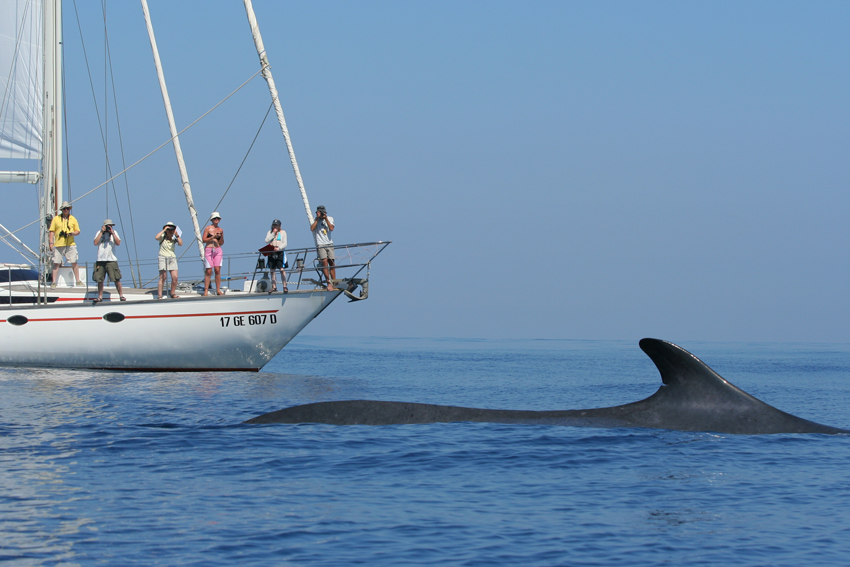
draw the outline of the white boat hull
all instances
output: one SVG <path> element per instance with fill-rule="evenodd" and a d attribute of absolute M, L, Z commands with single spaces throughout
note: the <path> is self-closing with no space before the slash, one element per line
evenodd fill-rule
<path fill-rule="evenodd" d="M 9 307 L 0 309 L 0 365 L 74 368 L 125 369 L 153 371 L 208 370 L 259 370 L 314 318 L 339 295 L 340 291 L 315 290 L 281 294 L 252 294 L 217 297 L 193 297 L 160 301 L 111 301 L 98 304 Z M 122 319 L 112 323 L 106 319 Z"/>

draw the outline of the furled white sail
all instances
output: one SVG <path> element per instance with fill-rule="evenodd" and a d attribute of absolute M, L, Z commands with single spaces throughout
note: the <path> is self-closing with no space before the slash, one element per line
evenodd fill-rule
<path fill-rule="evenodd" d="M 42 159 L 43 110 L 43 19 L 44 15 L 43 0 L 0 0 L 0 158 Z"/>

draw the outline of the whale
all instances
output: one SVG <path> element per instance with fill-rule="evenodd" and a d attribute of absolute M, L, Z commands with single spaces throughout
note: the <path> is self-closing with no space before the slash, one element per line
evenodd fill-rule
<path fill-rule="evenodd" d="M 245 424 L 293 424 L 314 423 L 338 425 L 382 425 L 478 422 L 513 424 L 541 424 L 586 427 L 619 428 L 643 428 L 750 435 L 791 433 L 798 434 L 816 433 L 825 434 L 850 433 L 850 431 L 813 422 L 782 411 L 750 395 L 723 378 L 694 355 L 673 343 L 658 339 L 646 338 L 639 342 L 640 347 L 656 365 L 663 383 L 653 395 L 643 400 L 618 406 L 590 409 L 538 411 L 487 409 L 391 401 L 359 400 L 327 401 L 294 406 L 264 414 L 247 420 Z"/>

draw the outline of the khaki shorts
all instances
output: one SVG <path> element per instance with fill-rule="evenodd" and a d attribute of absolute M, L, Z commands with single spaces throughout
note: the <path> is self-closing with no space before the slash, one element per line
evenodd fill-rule
<path fill-rule="evenodd" d="M 74 245 L 64 246 L 58 246 L 54 247 L 53 256 L 53 264 L 62 264 L 64 260 L 71 264 L 77 263 L 78 257 L 77 248 L 75 244 Z"/>
<path fill-rule="evenodd" d="M 110 280 L 114 283 L 121 280 L 121 273 L 116 261 L 97 261 L 93 273 L 93 280 L 98 283 L 104 282 L 105 276 L 108 272 Z"/>
<path fill-rule="evenodd" d="M 159 256 L 158 258 L 160 271 L 177 271 L 178 269 L 177 258 L 172 256 L 168 257 L 164 256 Z"/>
<path fill-rule="evenodd" d="M 325 259 L 331 260 L 335 260 L 335 255 L 333 246 L 322 246 L 317 248 L 317 255 L 320 260 Z"/>

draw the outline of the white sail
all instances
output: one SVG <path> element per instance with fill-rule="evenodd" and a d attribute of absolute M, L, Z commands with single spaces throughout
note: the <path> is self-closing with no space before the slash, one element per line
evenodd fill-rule
<path fill-rule="evenodd" d="M 42 0 L 0 0 L 0 97 L 0 158 L 41 159 L 43 148 L 42 134 L 43 130 L 43 43 L 44 39 L 43 22 L 44 13 Z"/>

